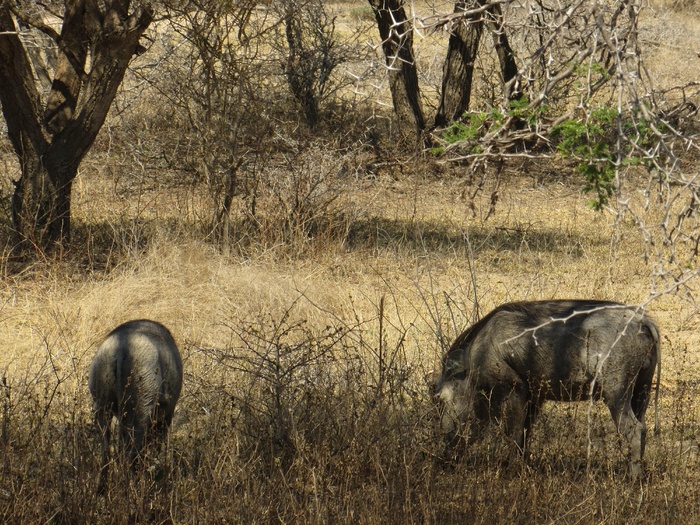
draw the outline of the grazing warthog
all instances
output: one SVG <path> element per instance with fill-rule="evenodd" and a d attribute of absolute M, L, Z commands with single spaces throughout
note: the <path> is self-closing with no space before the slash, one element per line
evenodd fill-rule
<path fill-rule="evenodd" d="M 107 336 L 98 349 L 91 365 L 88 381 L 93 401 L 95 420 L 102 436 L 102 465 L 98 482 L 98 490 L 103 491 L 108 461 L 112 418 L 117 417 L 120 425 L 121 443 L 133 465 L 146 440 L 155 441 L 160 446 L 172 421 L 175 406 L 181 391 L 183 374 L 181 357 L 175 342 L 169 330 L 159 323 L 148 320 L 133 320 L 118 326 Z"/>
<path fill-rule="evenodd" d="M 635 480 L 641 475 L 646 433 L 644 417 L 649 401 L 655 369 L 658 368 L 656 396 L 658 402 L 658 382 L 660 378 L 660 348 L 658 331 L 654 323 L 634 307 L 611 302 L 587 300 L 552 300 L 548 301 L 508 303 L 495 309 L 459 336 L 444 358 L 442 372 L 434 385 L 434 393 L 440 409 L 440 428 L 452 447 L 460 441 L 463 425 L 471 418 L 480 426 L 489 421 L 498 422 L 523 453 L 530 427 L 545 400 L 570 401 L 602 398 L 608 407 L 617 428 L 629 445 L 629 474 Z"/>

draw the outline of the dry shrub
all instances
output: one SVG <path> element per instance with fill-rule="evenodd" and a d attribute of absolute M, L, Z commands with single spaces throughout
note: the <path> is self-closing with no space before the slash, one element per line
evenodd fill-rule
<path fill-rule="evenodd" d="M 339 150 L 331 145 L 316 141 L 306 148 L 270 159 L 245 171 L 241 182 L 243 197 L 242 219 L 234 236 L 240 247 L 247 252 L 256 246 L 280 248 L 287 256 L 303 256 L 311 247 L 322 248 L 328 243 L 343 244 L 346 238 L 349 226 L 358 214 L 358 207 L 346 198 L 348 188 L 355 180 L 365 156 L 361 148 L 353 150 Z"/>
<path fill-rule="evenodd" d="M 184 522 L 343 523 L 551 522 L 606 523 L 653 522 L 696 523 L 700 513 L 693 490 L 698 480 L 697 415 L 698 383 L 678 380 L 672 397 L 664 390 L 664 429 L 660 437 L 650 436 L 646 458 L 648 478 L 637 486 L 624 478 L 625 458 L 603 406 L 549 404 L 533 429 L 531 456 L 524 462 L 503 463 L 498 433 L 469 449 L 461 460 L 443 461 L 432 409 L 422 375 L 408 358 L 416 334 L 391 323 L 383 300 L 373 318 L 363 320 L 336 318 L 320 331 L 295 318 L 291 309 L 281 317 L 262 316 L 254 320 L 232 319 L 227 327 L 231 343 L 215 348 L 184 343 L 185 393 L 178 408 L 167 454 L 149 458 L 144 470 L 133 473 L 114 467 L 106 497 L 98 497 L 94 491 L 99 464 L 98 435 L 90 419 L 79 365 L 67 375 L 64 360 L 54 355 L 35 375 L 13 379 L 3 386 L 3 433 L 0 442 L 0 519 L 7 523 L 180 523 Z M 671 361 L 684 362 L 683 347 L 667 348 Z M 590 458 L 586 451 L 589 441 L 593 444 Z"/>

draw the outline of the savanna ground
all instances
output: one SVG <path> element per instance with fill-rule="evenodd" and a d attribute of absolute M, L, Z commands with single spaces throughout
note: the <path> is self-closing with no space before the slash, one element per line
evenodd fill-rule
<path fill-rule="evenodd" d="M 466 168 L 420 157 L 379 159 L 363 150 L 308 147 L 290 174 L 280 168 L 279 178 L 292 180 L 261 200 L 256 229 L 243 219 L 234 223 L 232 250 L 224 255 L 206 235 L 207 191 L 201 184 L 177 184 L 170 177 L 140 168 L 138 154 L 128 150 L 130 130 L 118 131 L 118 125 L 138 127 L 147 111 L 145 102 L 116 116 L 83 165 L 73 193 L 76 248 L 22 269 L 4 261 L 0 298 L 0 410 L 0 522 L 9 523 L 698 523 L 700 474 L 699 427 L 700 361 L 696 279 L 678 292 L 659 295 L 646 306 L 662 332 L 661 434 L 653 435 L 653 408 L 649 409 L 645 480 L 634 484 L 625 478 L 624 449 L 602 404 L 547 405 L 535 429 L 528 462 L 503 469 L 495 442 L 485 441 L 455 464 L 442 463 L 426 376 L 439 367 L 442 354 L 460 331 L 498 304 L 512 300 L 591 297 L 644 305 L 660 286 L 640 230 L 632 220 L 615 223 L 610 213 L 592 211 L 570 164 L 555 158 L 512 160 L 503 167 L 495 212 L 491 214 L 492 184 L 470 199 L 480 178 L 471 181 Z M 160 321 L 172 330 L 184 357 L 185 381 L 166 455 L 146 460 L 147 471 L 133 478 L 113 464 L 109 491 L 102 498 L 94 493 L 100 450 L 90 412 L 87 373 L 96 343 L 118 323 L 143 316 Z M 649 66 L 659 79 L 700 70 L 700 19 L 691 11 L 663 10 L 647 21 Z M 306 229 L 283 215 L 285 188 L 298 188 L 320 173 L 328 192 L 312 200 Z M 641 174 L 627 181 L 641 190 L 631 196 L 643 200 L 647 181 Z M 15 161 L 4 143 L 1 155 L 9 174 Z M 650 205 L 644 223 L 658 224 L 660 211 Z M 3 177 L 3 210 L 8 210 L 9 177 Z M 698 160 L 690 158 L 685 169 L 697 174 Z"/>

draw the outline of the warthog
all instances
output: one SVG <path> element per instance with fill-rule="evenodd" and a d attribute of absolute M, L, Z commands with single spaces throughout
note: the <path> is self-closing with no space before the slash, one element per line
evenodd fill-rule
<path fill-rule="evenodd" d="M 602 398 L 610 410 L 617 429 L 629 445 L 629 474 L 635 480 L 641 475 L 646 433 L 644 418 L 648 406 L 654 374 L 658 367 L 656 398 L 658 404 L 658 383 L 661 371 L 659 334 L 654 323 L 634 307 L 611 302 L 587 300 L 553 300 L 548 301 L 508 303 L 495 309 L 459 336 L 444 358 L 442 372 L 434 385 L 434 394 L 440 408 L 440 427 L 452 447 L 462 439 L 462 426 L 471 418 L 482 428 L 487 421 L 500 423 L 523 454 L 529 430 L 545 400 L 574 401 Z"/>
<path fill-rule="evenodd" d="M 102 465 L 98 481 L 98 490 L 103 491 L 108 461 L 112 418 L 116 416 L 120 425 L 121 442 L 132 465 L 147 440 L 156 442 L 159 447 L 172 421 L 175 406 L 181 391 L 183 374 L 181 357 L 175 342 L 169 330 L 159 323 L 148 320 L 135 320 L 124 323 L 113 330 L 100 345 L 92 362 L 88 379 L 89 387 L 94 403 L 93 407 L 96 423 L 102 436 Z"/>

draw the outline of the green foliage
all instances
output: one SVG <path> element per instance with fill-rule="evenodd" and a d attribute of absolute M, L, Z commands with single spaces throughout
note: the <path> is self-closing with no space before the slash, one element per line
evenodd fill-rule
<path fill-rule="evenodd" d="M 455 121 L 445 130 L 442 136 L 443 140 L 448 144 L 477 140 L 482 134 L 484 126 L 487 122 L 487 113 L 472 113 L 464 115 L 464 121 Z"/>
<path fill-rule="evenodd" d="M 530 126 L 534 126 L 538 124 L 551 108 L 545 104 L 541 104 L 535 107 L 530 107 L 530 101 L 527 97 L 523 96 L 518 99 L 512 100 L 509 103 L 509 110 L 508 115 L 526 122 Z"/>
<path fill-rule="evenodd" d="M 589 203 L 594 209 L 599 210 L 606 205 L 614 190 L 616 152 L 611 148 L 611 144 L 614 140 L 614 125 L 616 114 L 615 110 L 607 107 L 594 110 L 587 121 L 568 120 L 552 129 L 549 136 L 558 141 L 557 148 L 561 153 L 581 160 L 577 167 L 577 171 L 583 175 L 586 181 L 585 192 L 595 192 L 596 198 Z"/>
<path fill-rule="evenodd" d="M 615 178 L 619 165 L 645 164 L 649 162 L 638 147 L 648 147 L 654 139 L 653 130 L 645 119 L 639 115 L 633 117 L 620 114 L 616 108 L 604 106 L 592 110 L 585 120 L 568 120 L 554 127 L 550 132 L 550 138 L 555 140 L 557 149 L 561 154 L 580 160 L 576 170 L 584 176 L 586 183 L 584 190 L 595 194 L 595 198 L 588 203 L 596 210 L 601 210 L 608 202 L 615 189 Z"/>
<path fill-rule="evenodd" d="M 619 114 L 617 108 L 608 106 L 591 109 L 584 119 L 569 119 L 552 128 L 548 134 L 562 155 L 578 160 L 577 170 L 583 177 L 585 182 L 584 191 L 595 196 L 589 203 L 592 208 L 600 210 L 607 204 L 614 192 L 617 172 L 620 166 L 647 165 L 650 160 L 645 152 L 652 148 L 657 139 L 655 130 L 639 110 L 632 114 Z M 438 134 L 440 144 L 429 151 L 437 156 L 443 154 L 448 146 L 459 144 L 473 156 L 484 151 L 484 136 L 498 134 L 500 130 L 513 129 L 512 122 L 520 122 L 528 127 L 541 129 L 551 108 L 544 104 L 533 107 L 526 96 L 519 99 L 510 101 L 508 110 L 504 113 L 495 107 L 487 111 L 466 113 L 460 121 L 453 122 Z M 594 70 L 601 75 L 606 72 L 595 64 Z"/>
<path fill-rule="evenodd" d="M 439 137 L 443 144 L 448 145 L 459 143 L 475 143 L 489 129 L 490 125 L 489 116 L 492 116 L 493 111 L 488 114 L 483 112 L 479 113 L 466 113 L 463 117 L 463 121 L 455 121 L 442 131 Z M 430 152 L 436 155 L 441 155 L 444 151 L 444 146 L 431 148 Z M 502 114 L 499 119 L 502 121 Z M 472 149 L 477 146 L 471 146 Z"/>
<path fill-rule="evenodd" d="M 509 118 L 524 122 L 529 126 L 534 126 L 540 121 L 549 108 L 546 104 L 534 108 L 530 107 L 530 101 L 524 96 L 519 99 L 510 101 L 508 110 L 504 113 L 497 108 L 492 108 L 487 111 L 465 113 L 461 120 L 452 122 L 449 126 L 440 132 L 439 139 L 445 146 L 460 143 L 469 144 L 469 154 L 478 154 L 484 150 L 483 146 L 476 143 L 488 133 L 496 133 L 502 129 Z M 431 153 L 438 155 L 444 153 L 444 145 L 430 149 Z"/>

